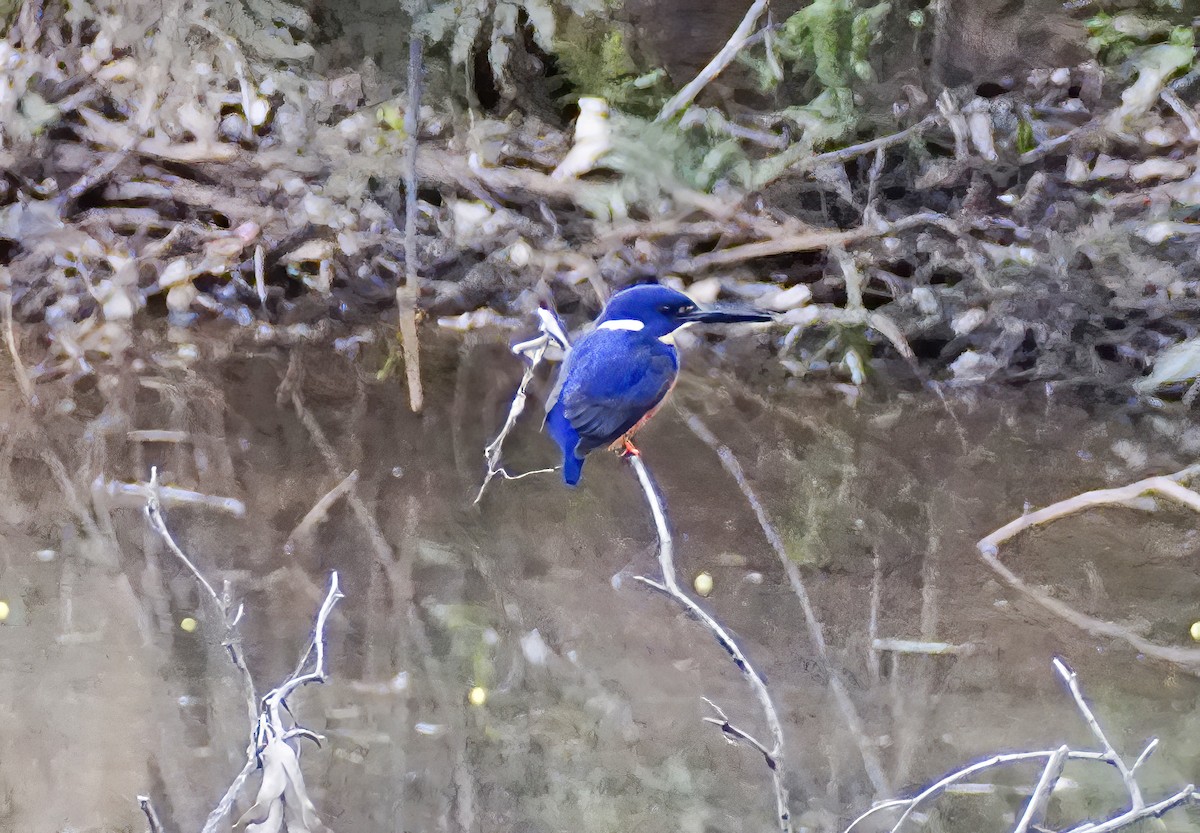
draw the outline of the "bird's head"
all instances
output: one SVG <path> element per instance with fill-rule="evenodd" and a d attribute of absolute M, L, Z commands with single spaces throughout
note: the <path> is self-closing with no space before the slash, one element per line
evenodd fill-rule
<path fill-rule="evenodd" d="M 701 306 L 681 292 L 657 284 L 642 284 L 625 289 L 612 296 L 596 323 L 599 329 L 642 331 L 653 337 L 663 338 L 681 327 L 694 323 L 766 322 L 774 319 L 769 313 L 752 309 L 720 309 Z"/>

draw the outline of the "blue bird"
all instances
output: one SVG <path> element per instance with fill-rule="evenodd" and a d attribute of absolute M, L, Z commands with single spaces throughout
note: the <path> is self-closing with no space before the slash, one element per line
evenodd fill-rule
<path fill-rule="evenodd" d="M 652 416 L 675 384 L 680 364 L 671 334 L 691 323 L 723 323 L 773 320 L 771 315 L 756 310 L 728 311 L 702 308 L 684 294 L 663 286 L 648 284 L 630 287 L 612 296 L 593 328 L 573 346 L 564 363 L 546 420 L 547 430 L 563 452 L 563 479 L 569 486 L 578 484 L 586 455 L 601 447 L 619 448 L 626 454 L 639 454 L 629 439 Z"/>

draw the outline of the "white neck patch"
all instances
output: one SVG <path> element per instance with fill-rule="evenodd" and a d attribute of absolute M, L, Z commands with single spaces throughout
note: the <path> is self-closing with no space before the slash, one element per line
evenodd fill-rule
<path fill-rule="evenodd" d="M 660 337 L 659 340 L 664 343 L 675 347 L 675 334 L 691 326 L 693 322 L 688 322 L 679 326 L 675 330 L 668 334 Z"/>
<path fill-rule="evenodd" d="M 635 332 L 640 331 L 645 327 L 644 322 L 630 319 L 618 319 L 606 321 L 598 325 L 598 329 L 607 330 L 622 330 Z"/>

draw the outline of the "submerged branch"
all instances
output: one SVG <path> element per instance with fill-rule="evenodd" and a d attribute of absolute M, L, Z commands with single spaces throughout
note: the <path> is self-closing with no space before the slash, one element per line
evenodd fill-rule
<path fill-rule="evenodd" d="M 1067 683 L 1076 707 L 1104 747 L 1103 751 L 1073 750 L 1064 745 L 1056 749 L 1000 754 L 969 765 L 946 775 L 911 798 L 887 800 L 859 815 L 843 832 L 851 833 L 860 823 L 882 811 L 904 808 L 890 832 L 901 833 L 908 821 L 932 800 L 947 792 L 950 787 L 988 769 L 1011 764 L 1043 759 L 1047 761 L 1025 810 L 1014 829 L 1015 833 L 1025 833 L 1034 828 L 1042 816 L 1067 761 L 1093 762 L 1118 767 L 1130 795 L 1131 805 L 1129 810 L 1103 822 L 1085 822 L 1069 829 L 1068 833 L 1111 833 L 1151 817 L 1157 817 L 1182 804 L 1200 802 L 1194 786 L 1190 784 L 1158 802 L 1147 805 L 1133 776 L 1137 766 L 1127 767 L 1112 747 L 1094 714 L 1084 699 L 1075 674 L 1061 659 L 1054 658 L 1054 666 Z M 1147 751 L 1157 744 L 1153 741 Z"/>
<path fill-rule="evenodd" d="M 1073 625 L 1094 635 L 1120 639 L 1148 656 L 1194 669 L 1200 668 L 1200 650 L 1156 643 L 1117 623 L 1092 617 L 1028 584 L 999 559 L 999 547 L 1025 530 L 1052 522 L 1087 509 L 1105 506 L 1115 506 L 1139 509 L 1153 508 L 1153 501 L 1145 496 L 1155 493 L 1171 499 L 1200 513 L 1200 494 L 1181 484 L 1200 473 L 1200 463 L 1172 474 L 1147 478 L 1122 487 L 1091 491 L 1077 495 L 1017 518 L 981 539 L 976 544 L 981 559 L 1013 588 L 1045 609 Z"/>

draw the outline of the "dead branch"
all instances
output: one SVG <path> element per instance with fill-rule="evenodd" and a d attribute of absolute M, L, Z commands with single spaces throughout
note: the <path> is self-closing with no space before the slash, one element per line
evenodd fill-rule
<path fill-rule="evenodd" d="M 1121 756 L 1117 753 L 1101 727 L 1094 713 L 1085 700 L 1079 686 L 1076 673 L 1057 657 L 1053 661 L 1054 667 L 1067 684 L 1078 708 L 1084 717 L 1092 732 L 1101 743 L 1104 748 L 1105 759 L 1118 770 L 1129 793 L 1131 809 L 1137 811 L 1144 809 L 1145 803 L 1140 788 L 1135 779 L 1133 770 L 1125 764 Z M 1156 740 L 1147 747 L 1147 753 L 1157 745 Z"/>
<path fill-rule="evenodd" d="M 1154 508 L 1153 503 L 1146 495 L 1156 493 L 1174 500 L 1200 513 L 1200 494 L 1181 484 L 1200 474 L 1200 463 L 1169 475 L 1152 477 L 1118 488 L 1090 491 L 1064 500 L 1016 519 L 981 539 L 976 545 L 982 560 L 1014 589 L 1047 610 L 1088 633 L 1125 641 L 1141 653 L 1194 670 L 1200 667 L 1200 649 L 1186 648 L 1153 642 L 1116 623 L 1095 618 L 1081 612 L 1025 582 L 999 559 L 999 547 L 1023 531 L 1092 508 L 1103 506 L 1116 506 L 1146 510 Z"/>
<path fill-rule="evenodd" d="M 943 118 L 941 114 L 932 113 L 913 125 L 898 132 L 836 150 L 817 154 L 793 167 L 791 171 L 807 170 L 829 164 L 842 164 L 859 156 L 877 152 L 907 141 L 941 122 Z"/>
<path fill-rule="evenodd" d="M 288 819 L 295 828 L 316 832 L 324 830 L 305 788 L 297 754 L 297 743 L 300 738 L 319 740 L 318 736 L 296 724 L 287 705 L 287 698 L 298 688 L 311 682 L 325 682 L 328 674 L 325 662 L 325 631 L 329 615 L 337 601 L 343 597 L 336 572 L 331 573 L 329 589 L 318 612 L 310 640 L 291 675 L 259 701 L 255 692 L 255 683 L 246 663 L 238 627 L 244 612 L 243 605 L 233 606 L 228 583 L 220 595 L 195 564 L 178 545 L 166 524 L 158 494 L 157 469 L 152 469 L 145 509 L 148 521 L 167 547 L 192 574 L 223 623 L 226 632 L 222 642 L 242 680 L 250 723 L 250 738 L 243 767 L 205 821 L 202 833 L 215 833 L 225 821 L 251 773 L 256 769 L 264 769 L 256 802 L 237 824 L 263 823 L 270 819 Z M 142 806 L 149 819 L 152 810 L 147 800 Z"/>
<path fill-rule="evenodd" d="M 718 724 L 726 736 L 746 740 L 763 754 L 771 774 L 780 830 L 789 833 L 792 828 L 787 789 L 785 782 L 784 741 L 781 721 L 765 682 L 734 638 L 719 622 L 696 603 L 679 585 L 674 563 L 672 539 L 662 499 L 639 455 L 628 455 L 628 459 L 637 476 L 653 518 L 659 539 L 658 558 L 662 579 L 658 581 L 639 575 L 634 579 L 669 596 L 711 633 L 749 682 L 764 713 L 772 738 L 772 746 L 768 748 L 748 734 L 733 727 L 725 719 Z"/>
<path fill-rule="evenodd" d="M 13 325 L 13 312 L 11 282 L 11 276 L 7 268 L 0 268 L 0 283 L 6 284 L 0 292 L 0 313 L 3 317 L 4 338 L 13 366 L 14 376 L 23 395 L 28 402 L 36 406 L 37 400 L 32 383 L 21 359 Z"/>
<path fill-rule="evenodd" d="M 655 121 L 667 121 L 689 106 L 704 88 L 732 62 L 751 36 L 756 25 L 768 6 L 768 0 L 756 0 L 748 10 L 733 34 L 724 46 L 702 70 L 699 74 L 664 105 Z"/>
<path fill-rule="evenodd" d="M 728 266 L 751 260 L 805 251 L 821 250 L 883 236 L 922 225 L 940 225 L 945 216 L 929 212 L 919 212 L 889 223 L 883 222 L 871 225 L 863 225 L 844 231 L 824 229 L 808 229 L 801 231 L 781 229 L 773 233 L 769 239 L 741 244 L 676 261 L 671 267 L 671 272 L 694 273 L 715 267 Z"/>
<path fill-rule="evenodd" d="M 319 742 L 320 736 L 296 724 L 287 705 L 287 698 L 297 689 L 309 683 L 324 683 L 328 677 L 325 661 L 325 630 L 329 614 L 342 596 L 336 571 L 331 574 L 329 589 L 318 612 L 310 640 L 291 675 L 262 698 L 258 719 L 252 731 L 251 743 L 247 750 L 247 767 L 254 759 L 264 771 L 254 805 L 239 820 L 237 825 L 266 823 L 270 819 L 282 817 L 289 820 L 288 828 L 308 830 L 317 833 L 326 829 L 319 819 L 305 786 L 298 756 L 298 740 L 304 738 Z M 209 833 L 207 822 L 204 833 Z"/>
<path fill-rule="evenodd" d="M 285 553 L 291 553 L 295 550 L 297 543 L 312 536 L 317 526 L 324 521 L 333 505 L 344 495 L 351 491 L 358 482 L 358 473 L 357 469 L 352 471 L 315 503 L 291 532 L 286 540 L 284 547 Z"/>
<path fill-rule="evenodd" d="M 556 468 L 540 469 L 516 475 L 509 474 L 501 464 L 502 448 L 505 440 L 524 410 L 527 399 L 527 389 L 549 346 L 554 343 L 565 350 L 569 349 L 569 340 L 560 322 L 550 310 L 538 308 L 540 336 L 514 345 L 511 349 L 514 354 L 527 357 L 529 361 L 510 406 L 506 420 L 497 436 L 486 446 L 484 453 L 487 471 L 474 502 L 478 504 L 490 482 L 498 475 L 507 480 L 516 480 L 530 475 L 553 472 Z"/>
<path fill-rule="evenodd" d="M 204 494 L 196 491 L 158 484 L 137 482 L 131 483 L 115 480 L 107 480 L 98 475 L 91 488 L 93 496 L 103 494 L 110 507 L 126 507 L 131 508 L 144 506 L 152 492 L 161 507 L 194 506 L 225 513 L 241 519 L 245 514 L 245 504 L 237 498 Z M 167 441 L 160 437 L 157 441 Z"/>
<path fill-rule="evenodd" d="M 149 833 L 164 833 L 164 828 L 149 796 L 138 795 L 137 800 L 140 808 L 146 817 L 149 828 Z"/>
<path fill-rule="evenodd" d="M 866 733 L 862 719 L 850 696 L 849 691 L 836 664 L 831 659 L 822 626 L 796 564 L 788 555 L 782 539 L 750 485 L 737 459 L 729 448 L 723 445 L 701 420 L 698 416 L 680 407 L 686 423 L 697 437 L 716 452 L 724 468 L 734 479 L 751 508 L 765 536 L 778 557 L 795 595 L 800 603 L 809 633 L 823 667 L 827 670 L 830 688 L 859 749 L 868 776 L 878 794 L 888 794 L 891 790 L 875 745 Z"/>
<path fill-rule="evenodd" d="M 1067 761 L 1070 749 L 1065 744 L 1056 750 L 1045 766 L 1033 793 L 1013 833 L 1026 833 L 1033 824 L 1040 822 L 1044 816 L 1051 794 L 1061 775 Z"/>
<path fill-rule="evenodd" d="M 775 754 L 756 738 L 747 732 L 732 724 L 724 711 L 715 702 L 704 696 L 704 701 L 718 714 L 720 718 L 704 718 L 704 721 L 714 725 L 721 729 L 729 742 L 735 744 L 740 741 L 748 743 L 762 754 L 768 767 L 772 769 L 776 768 L 778 764 Z"/>
<path fill-rule="evenodd" d="M 891 833 L 899 833 L 905 825 L 920 809 L 955 785 L 983 771 L 1005 765 L 1043 759 L 1047 762 L 1025 810 L 1014 831 L 1024 833 L 1033 827 L 1045 812 L 1046 806 L 1065 765 L 1068 760 L 1089 761 L 1117 767 L 1130 795 L 1131 808 L 1115 817 L 1100 823 L 1086 822 L 1069 829 L 1069 833 L 1110 833 L 1151 817 L 1157 817 L 1182 804 L 1200 802 L 1194 786 L 1190 785 L 1153 804 L 1146 805 L 1134 777 L 1137 766 L 1127 767 L 1112 747 L 1090 707 L 1086 704 L 1074 672 L 1059 658 L 1054 658 L 1054 666 L 1067 684 L 1076 706 L 1105 750 L 1101 751 L 1072 750 L 1064 745 L 1056 749 L 1000 754 L 964 767 L 943 777 L 911 798 L 881 802 L 860 815 L 843 832 L 849 833 L 864 820 L 882 811 L 903 808 L 901 814 L 891 829 Z M 1139 763 L 1158 744 L 1155 739 L 1139 757 Z"/>

